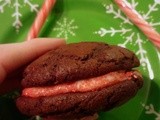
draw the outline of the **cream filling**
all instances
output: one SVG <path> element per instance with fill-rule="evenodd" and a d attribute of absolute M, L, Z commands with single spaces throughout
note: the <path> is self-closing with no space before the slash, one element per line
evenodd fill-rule
<path fill-rule="evenodd" d="M 35 98 L 37 97 L 48 96 L 52 96 L 60 94 L 68 93 L 79 92 L 85 92 L 98 90 L 102 88 L 116 84 L 122 81 L 129 80 L 134 77 L 135 78 L 137 78 L 137 75 L 135 71 L 122 71 L 122 70 L 120 71 L 110 72 L 110 73 L 100 76 L 92 78 L 79 80 L 74 82 L 69 83 L 65 83 L 52 86 L 34 87 L 29 88 L 25 88 L 22 92 L 22 96 L 26 96 Z"/>

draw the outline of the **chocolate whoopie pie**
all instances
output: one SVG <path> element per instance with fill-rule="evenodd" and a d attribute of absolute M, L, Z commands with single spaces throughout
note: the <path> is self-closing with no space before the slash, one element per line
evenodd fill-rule
<path fill-rule="evenodd" d="M 97 112 L 109 110 L 126 102 L 133 97 L 134 97 L 143 84 L 142 75 L 137 71 L 131 69 L 140 65 L 138 58 L 136 57 L 134 53 L 124 48 L 118 46 L 110 45 L 104 43 L 92 42 L 82 42 L 80 43 L 74 43 L 63 46 L 55 50 L 50 51 L 37 59 L 27 66 L 24 72 L 24 77 L 22 81 L 23 90 L 21 95 L 16 101 L 17 106 L 20 111 L 24 114 L 30 116 L 38 115 L 42 116 L 46 116 L 50 115 L 63 119 L 67 120 L 78 119 L 85 116 L 92 115 Z"/>

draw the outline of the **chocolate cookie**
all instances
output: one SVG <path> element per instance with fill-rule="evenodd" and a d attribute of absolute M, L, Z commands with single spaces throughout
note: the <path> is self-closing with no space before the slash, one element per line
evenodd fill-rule
<path fill-rule="evenodd" d="M 142 75 L 137 71 L 131 69 L 140 65 L 139 61 L 135 54 L 129 50 L 118 46 L 110 45 L 104 43 L 88 42 L 82 42 L 80 43 L 75 43 L 66 45 L 59 48 L 51 51 L 45 54 L 27 66 L 24 72 L 24 77 L 22 81 L 23 90 L 21 96 L 17 99 L 16 104 L 19 110 L 24 114 L 30 116 L 38 115 L 45 116 L 51 115 L 62 120 L 71 120 L 78 119 L 85 116 L 92 115 L 100 111 L 105 111 L 109 110 L 126 102 L 133 97 L 134 97 L 143 84 Z"/>
<path fill-rule="evenodd" d="M 50 51 L 32 63 L 25 69 L 24 74 L 24 78 L 22 81 L 22 86 L 25 87 L 42 86 L 59 84 L 61 83 L 74 81 L 78 80 L 83 79 L 99 76 L 113 71 L 120 70 L 132 69 L 134 67 L 139 66 L 139 61 L 133 52 L 121 47 L 109 45 L 104 43 L 97 43 L 83 42 L 81 43 L 69 44 L 58 49 Z"/>
<path fill-rule="evenodd" d="M 17 105 L 21 110 L 24 114 L 32 116 L 33 115 L 42 115 L 49 114 L 56 115 L 70 113 L 72 114 L 72 118 L 74 114 L 75 116 L 73 117 L 80 116 L 81 116 L 95 113 L 102 110 L 105 111 L 120 105 L 127 101 L 136 94 L 139 89 L 142 85 L 142 81 L 140 81 L 138 80 L 140 79 L 133 79 L 129 81 L 127 81 L 127 80 L 120 83 L 100 90 L 87 92 L 83 93 L 74 93 L 62 94 L 55 96 L 44 97 L 34 98 L 26 97 L 22 96 L 17 99 Z M 140 84 L 137 83 L 137 80 L 140 82 Z"/>

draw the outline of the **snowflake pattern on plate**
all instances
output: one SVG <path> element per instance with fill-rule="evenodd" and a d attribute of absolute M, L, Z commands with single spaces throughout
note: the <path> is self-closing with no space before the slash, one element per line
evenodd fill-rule
<path fill-rule="evenodd" d="M 22 23 L 20 19 L 22 16 L 21 10 L 19 10 L 27 5 L 28 6 L 29 6 L 31 12 L 36 12 L 37 14 L 39 5 L 37 4 L 32 3 L 30 0 L 0 0 L 0 13 L 4 13 L 6 7 L 8 7 L 12 9 L 13 9 L 13 14 L 10 16 L 14 18 L 14 20 L 12 26 L 15 27 L 15 28 L 18 34 L 20 27 L 22 27 Z"/>
<path fill-rule="evenodd" d="M 148 114 L 152 114 L 156 116 L 155 120 L 160 120 L 160 113 L 157 112 L 154 107 L 153 104 L 147 105 L 143 104 L 141 105 L 145 108 L 146 112 L 144 113 Z"/>
<path fill-rule="evenodd" d="M 112 4 L 106 5 L 104 4 L 106 14 L 110 14 L 114 16 L 112 17 L 115 19 L 121 19 L 123 22 L 118 26 L 120 26 L 119 29 L 111 27 L 112 28 L 108 28 L 110 29 L 102 27 L 98 30 L 99 31 L 93 32 L 101 37 L 107 36 L 105 35 L 109 34 L 112 38 L 115 34 L 119 34 L 118 33 L 126 40 L 122 42 L 124 43 L 120 43 L 119 46 L 126 47 L 127 47 L 128 44 L 134 45 L 135 47 L 135 44 L 138 48 L 136 52 L 137 55 L 139 56 L 141 64 L 144 70 L 148 70 L 148 73 L 151 80 L 155 79 L 154 78 L 154 74 L 149 60 L 147 56 L 147 52 L 143 47 L 147 40 L 142 40 L 141 35 L 138 33 L 137 33 L 131 29 L 134 26 L 130 20 L 125 16 L 124 15 L 121 11 L 116 5 L 116 7 Z M 156 0 L 152 2 L 154 3 L 148 5 L 148 10 L 146 13 L 142 12 L 139 13 L 141 13 L 143 18 L 149 22 L 153 27 L 160 25 L 160 22 L 155 22 L 152 17 L 151 14 L 156 11 L 158 11 L 158 10 L 157 6 L 160 5 L 160 0 Z M 138 5 L 139 5 L 139 2 L 135 0 L 130 0 L 130 3 L 135 10 Z M 127 28 L 126 28 L 126 25 L 131 27 Z"/>
<path fill-rule="evenodd" d="M 132 46 L 137 46 L 136 52 L 135 53 L 139 56 L 141 64 L 145 72 L 147 69 L 150 79 L 153 80 L 154 78 L 154 74 L 149 60 L 147 56 L 147 52 L 143 47 L 147 40 L 142 40 L 141 35 L 141 34 L 136 32 L 131 29 L 134 25 L 129 19 L 125 16 L 124 15 L 119 8 L 114 6 L 113 4 L 108 4 L 110 5 L 103 5 L 105 9 L 106 14 L 114 15 L 113 16 L 113 18 L 116 19 L 121 19 L 123 22 L 118 26 L 120 26 L 119 29 L 117 29 L 113 27 L 107 28 L 102 27 L 97 31 L 93 33 L 95 33 L 101 37 L 103 37 L 107 35 L 107 34 L 111 36 L 112 37 L 117 34 L 119 33 L 124 39 L 124 41 L 123 42 L 118 45 L 126 48 L 128 44 L 134 45 Z M 160 4 L 160 0 L 154 0 L 153 3 L 148 5 L 148 10 L 146 13 L 142 11 L 138 11 L 146 21 L 148 21 L 150 25 L 156 29 L 155 27 L 159 26 L 160 24 L 160 22 L 153 19 L 152 14 L 153 13 L 158 11 L 158 7 Z M 144 112 L 147 114 L 153 114 L 156 116 L 155 120 L 160 120 L 160 113 L 157 112 L 154 108 L 153 104 L 148 105 L 142 104 L 146 111 Z M 135 0 L 130 0 L 130 3 L 135 10 L 139 4 L 139 2 Z M 158 58 L 160 61 L 160 52 L 156 49 L 157 51 Z M 131 26 L 128 28 L 126 28 L 126 26 Z"/>
<path fill-rule="evenodd" d="M 59 33 L 55 36 L 58 37 L 65 37 L 63 38 L 68 39 L 68 37 L 69 35 L 74 36 L 76 35 L 74 31 L 74 30 L 78 29 L 78 26 L 76 25 L 74 25 L 75 20 L 73 19 L 69 20 L 66 18 L 62 18 L 64 19 L 60 22 L 59 20 L 56 24 L 56 27 L 52 29 L 54 30 L 52 31 L 56 31 Z"/>

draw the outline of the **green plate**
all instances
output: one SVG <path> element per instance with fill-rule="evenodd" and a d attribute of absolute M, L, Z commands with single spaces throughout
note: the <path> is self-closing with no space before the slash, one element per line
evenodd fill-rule
<path fill-rule="evenodd" d="M 134 98 L 124 105 L 107 112 L 103 112 L 99 113 L 99 119 L 102 120 L 160 120 L 160 73 L 160 53 L 147 38 L 135 25 L 131 23 L 128 19 L 119 9 L 113 0 L 58 0 L 55 7 L 48 18 L 39 36 L 42 37 L 55 37 L 66 38 L 68 43 L 84 41 L 92 41 L 105 42 L 111 44 L 119 45 L 127 48 L 135 52 L 140 59 L 141 65 L 138 69 L 142 72 L 144 79 L 144 85 L 143 87 Z M 42 4 L 43 0 L 0 0 L 0 43 L 13 43 L 17 42 L 24 41 L 36 15 L 36 13 Z M 139 0 L 128 0 L 131 4 L 143 17 L 146 20 L 160 33 L 160 0 Z M 13 98 L 18 93 L 14 92 L 0 97 L 0 120 L 15 120 L 19 119 L 23 120 L 27 120 L 27 118 L 19 113 L 15 107 Z M 40 119 L 37 116 L 36 119 Z"/>

